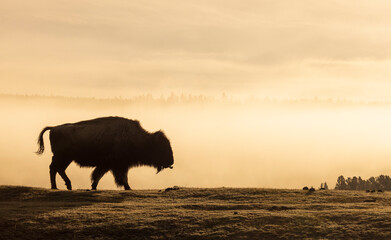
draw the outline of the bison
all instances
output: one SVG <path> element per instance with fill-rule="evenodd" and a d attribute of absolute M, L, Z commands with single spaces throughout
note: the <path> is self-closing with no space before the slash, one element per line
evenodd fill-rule
<path fill-rule="evenodd" d="M 92 190 L 96 190 L 99 181 L 108 170 L 113 173 L 117 186 L 123 186 L 126 190 L 130 190 L 127 175 L 128 171 L 131 167 L 144 166 L 150 166 L 157 169 L 157 173 L 166 168 L 171 168 L 174 162 L 172 149 L 169 140 L 162 131 L 150 133 L 143 129 L 138 121 L 128 119 L 120 117 L 104 117 L 95 119 L 60 125 L 52 127 L 46 127 L 39 133 L 38 142 L 39 148 L 36 153 L 40 155 L 44 152 L 44 145 L 43 136 L 46 130 L 50 130 L 50 143 L 53 154 L 52 161 L 50 165 L 50 180 L 52 189 L 57 189 L 55 177 L 57 173 L 62 177 L 68 190 L 72 189 L 70 181 L 65 172 L 70 163 L 74 161 L 82 167 L 95 167 L 91 175 L 92 186 Z"/>

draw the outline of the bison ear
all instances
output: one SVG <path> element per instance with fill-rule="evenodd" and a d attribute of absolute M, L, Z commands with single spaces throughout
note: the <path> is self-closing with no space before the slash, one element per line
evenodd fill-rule
<path fill-rule="evenodd" d="M 164 145 L 168 140 L 165 134 L 160 130 L 154 133 L 153 134 L 153 138 L 152 138 L 155 144 L 156 142 L 159 145 L 163 144 Z"/>

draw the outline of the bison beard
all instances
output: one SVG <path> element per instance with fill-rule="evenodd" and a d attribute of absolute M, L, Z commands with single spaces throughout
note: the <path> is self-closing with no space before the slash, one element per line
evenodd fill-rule
<path fill-rule="evenodd" d="M 70 180 L 65 173 L 66 169 L 73 160 L 82 167 L 95 167 L 91 175 L 92 189 L 95 191 L 99 181 L 108 170 L 113 173 L 117 186 L 124 186 L 125 190 L 130 190 L 128 183 L 127 175 L 129 168 L 139 166 L 150 166 L 156 168 L 158 173 L 165 168 L 172 168 L 173 162 L 173 155 L 170 143 L 164 133 L 160 131 L 154 133 L 150 133 L 146 131 L 141 127 L 139 122 L 119 117 L 106 117 L 69 124 L 65 124 L 53 127 L 45 127 L 39 135 L 38 141 L 39 148 L 36 154 L 42 154 L 44 150 L 43 134 L 50 129 L 50 141 L 53 154 L 52 161 L 50 165 L 50 180 L 52 189 L 57 189 L 55 177 L 57 173 L 63 178 L 68 190 L 72 189 Z"/>

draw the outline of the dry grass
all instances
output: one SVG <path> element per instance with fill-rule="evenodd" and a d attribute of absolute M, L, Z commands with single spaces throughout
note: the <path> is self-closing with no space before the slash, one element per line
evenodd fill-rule
<path fill-rule="evenodd" d="M 0 238 L 5 239 L 109 239 L 257 239 L 261 238 L 272 239 L 301 239 L 305 238 L 340 239 L 350 238 L 355 239 L 391 239 L 391 193 L 369 193 L 354 191 L 318 191 L 312 194 L 299 190 L 261 189 L 239 189 L 227 188 L 205 189 L 183 188 L 166 192 L 154 190 L 112 191 L 90 191 L 80 190 L 72 191 L 50 190 L 37 188 L 8 186 L 0 186 Z"/>

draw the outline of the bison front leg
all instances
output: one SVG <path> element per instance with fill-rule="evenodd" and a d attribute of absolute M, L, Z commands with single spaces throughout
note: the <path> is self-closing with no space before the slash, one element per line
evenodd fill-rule
<path fill-rule="evenodd" d="M 100 180 L 109 169 L 101 167 L 99 167 L 99 166 L 95 168 L 91 175 L 92 186 L 92 190 L 96 190 L 98 184 Z"/>
<path fill-rule="evenodd" d="M 126 173 L 124 180 L 124 189 L 127 190 L 131 190 L 131 189 L 128 183 L 128 178 Z"/>
<path fill-rule="evenodd" d="M 131 190 L 130 185 L 129 187 L 127 173 L 129 171 L 125 170 L 121 169 L 122 170 L 114 170 L 112 171 L 115 179 L 116 184 L 119 186 L 124 186 L 124 189 L 127 190 Z"/>

